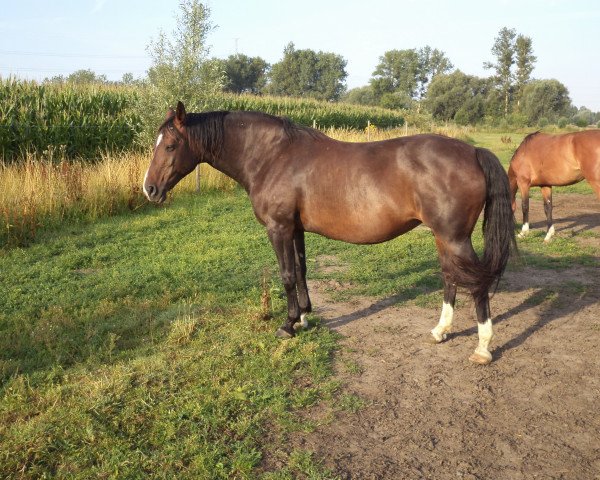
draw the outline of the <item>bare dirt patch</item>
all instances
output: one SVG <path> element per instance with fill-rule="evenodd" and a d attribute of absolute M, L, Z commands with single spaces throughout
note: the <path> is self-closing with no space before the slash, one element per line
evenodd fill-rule
<path fill-rule="evenodd" d="M 315 452 L 315 457 L 341 479 L 533 479 L 600 479 L 600 357 L 596 351 L 600 334 L 600 260 L 597 266 L 574 268 L 557 272 L 526 267 L 508 271 L 491 303 L 496 332 L 492 343 L 493 363 L 486 367 L 471 364 L 467 359 L 477 344 L 476 321 L 473 305 L 465 293 L 459 294 L 465 304 L 457 309 L 453 333 L 440 346 L 429 343 L 429 332 L 439 318 L 440 308 L 424 308 L 411 304 L 397 304 L 396 298 L 357 298 L 348 303 L 331 302 L 327 288 L 318 282 L 310 282 L 313 304 L 326 325 L 343 335 L 342 348 L 335 357 L 335 371 L 344 384 L 342 395 L 353 395 L 363 400 L 364 406 L 357 411 L 337 410 L 332 420 L 311 433 L 296 434 L 292 439 L 292 446 Z M 555 195 L 555 216 L 557 235 L 577 235 L 583 231 L 600 232 L 600 201 L 589 195 Z M 532 228 L 544 228 L 542 202 L 531 201 Z M 584 241 L 600 241 L 593 235 Z"/>

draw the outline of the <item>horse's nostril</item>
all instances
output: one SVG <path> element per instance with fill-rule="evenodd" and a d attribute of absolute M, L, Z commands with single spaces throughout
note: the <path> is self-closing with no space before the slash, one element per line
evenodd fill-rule
<path fill-rule="evenodd" d="M 157 190 L 157 188 L 153 185 L 148 185 L 146 189 L 148 193 L 149 198 L 150 197 L 154 196 Z"/>

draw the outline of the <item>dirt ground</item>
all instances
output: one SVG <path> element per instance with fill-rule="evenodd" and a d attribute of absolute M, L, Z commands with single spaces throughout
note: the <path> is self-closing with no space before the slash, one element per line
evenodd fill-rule
<path fill-rule="evenodd" d="M 332 302 L 328 297 L 328 285 L 311 282 L 313 304 L 326 325 L 343 335 L 342 346 L 335 359 L 336 376 L 342 380 L 345 398 L 360 398 L 364 405 L 355 412 L 340 409 L 311 433 L 294 435 L 292 446 L 314 452 L 314 457 L 341 479 L 600 479 L 600 357 L 596 351 L 600 333 L 600 261 L 594 266 L 558 271 L 529 268 L 508 271 L 491 303 L 495 335 L 491 347 L 494 360 L 490 366 L 473 365 L 467 360 L 478 341 L 473 303 L 465 292 L 459 293 L 453 331 L 445 342 L 436 346 L 429 342 L 429 332 L 439 319 L 440 309 L 395 304 L 394 298 L 375 299 L 361 298 L 348 303 Z M 557 235 L 576 235 L 585 230 L 600 234 L 600 201 L 590 195 L 556 194 L 554 212 Z M 531 229 L 545 229 L 541 200 L 531 199 Z M 583 242 L 597 242 L 599 238 L 580 234 Z"/>

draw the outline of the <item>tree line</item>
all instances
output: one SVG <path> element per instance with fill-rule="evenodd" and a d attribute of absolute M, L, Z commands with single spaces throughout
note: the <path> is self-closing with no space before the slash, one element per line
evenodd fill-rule
<path fill-rule="evenodd" d="M 504 26 L 499 32 L 491 48 L 494 60 L 483 63 L 492 73 L 489 77 L 479 77 L 467 74 L 455 67 L 443 51 L 427 46 L 420 48 L 392 50 L 383 53 L 367 85 L 347 91 L 347 61 L 340 54 L 298 48 L 291 42 L 284 47 L 282 59 L 271 65 L 262 58 L 238 53 L 223 59 L 211 57 L 207 39 L 214 27 L 210 21 L 210 8 L 199 0 L 185 0 L 180 3 L 180 13 L 177 19 L 178 29 L 169 37 L 162 32 L 148 47 L 153 62 L 146 79 L 135 80 L 131 74 L 124 74 L 121 84 L 145 83 L 164 93 L 163 97 L 197 98 L 199 89 L 204 96 L 220 91 L 260 95 L 264 94 L 308 98 L 405 110 L 427 115 L 438 121 L 453 121 L 459 124 L 505 124 L 515 126 L 557 124 L 564 127 L 569 122 L 583 127 L 600 122 L 600 113 L 573 106 L 566 86 L 556 79 L 536 79 L 532 77 L 536 60 L 532 39 Z M 80 70 L 67 77 L 53 77 L 50 82 L 106 82 L 106 78 L 87 70 Z"/>

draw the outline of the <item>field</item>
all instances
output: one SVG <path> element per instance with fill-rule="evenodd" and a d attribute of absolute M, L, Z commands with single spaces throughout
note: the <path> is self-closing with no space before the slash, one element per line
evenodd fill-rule
<path fill-rule="evenodd" d="M 555 191 L 557 235 L 550 245 L 543 245 L 541 202 L 532 198 L 532 234 L 520 243 L 522 257 L 514 259 L 491 304 L 497 322 L 491 350 L 496 360 L 488 367 L 476 367 L 466 360 L 477 342 L 472 301 L 463 293 L 459 294 L 455 332 L 441 346 L 426 343 L 439 315 L 441 284 L 433 239 L 428 229 L 420 228 L 385 245 L 354 247 L 312 235 L 306 238 L 310 280 L 316 312 L 310 319 L 311 329 L 284 343 L 271 335 L 281 322 L 285 306 L 274 257 L 263 229 L 254 219 L 246 194 L 205 170 L 201 195 L 194 194 L 193 178 L 186 182 L 163 208 L 145 204 L 134 189 L 143 174 L 144 157 L 100 161 L 93 176 L 82 167 L 78 178 L 108 178 L 101 186 L 115 183 L 105 169 L 121 172 L 114 209 L 86 207 L 88 180 L 77 183 L 82 198 L 57 210 L 47 198 L 64 199 L 65 195 L 38 195 L 33 185 L 24 198 L 36 203 L 33 235 L 10 235 L 0 255 L 0 376 L 0 472 L 3 478 L 259 478 L 271 479 L 422 478 L 595 478 L 600 474 L 597 403 L 600 387 L 600 363 L 593 351 L 599 332 L 600 203 L 584 184 Z M 497 152 L 505 165 L 523 135 L 511 133 L 512 142 L 500 142 L 504 134 L 462 130 L 449 133 Z M 3 190 L 28 174 L 36 186 L 33 165 L 29 172 L 7 167 L 2 172 Z M 69 176 L 58 171 L 51 185 L 69 190 Z M 364 135 L 341 130 L 334 135 L 353 141 L 364 140 Z M 18 204 L 12 222 L 31 211 Z"/>

